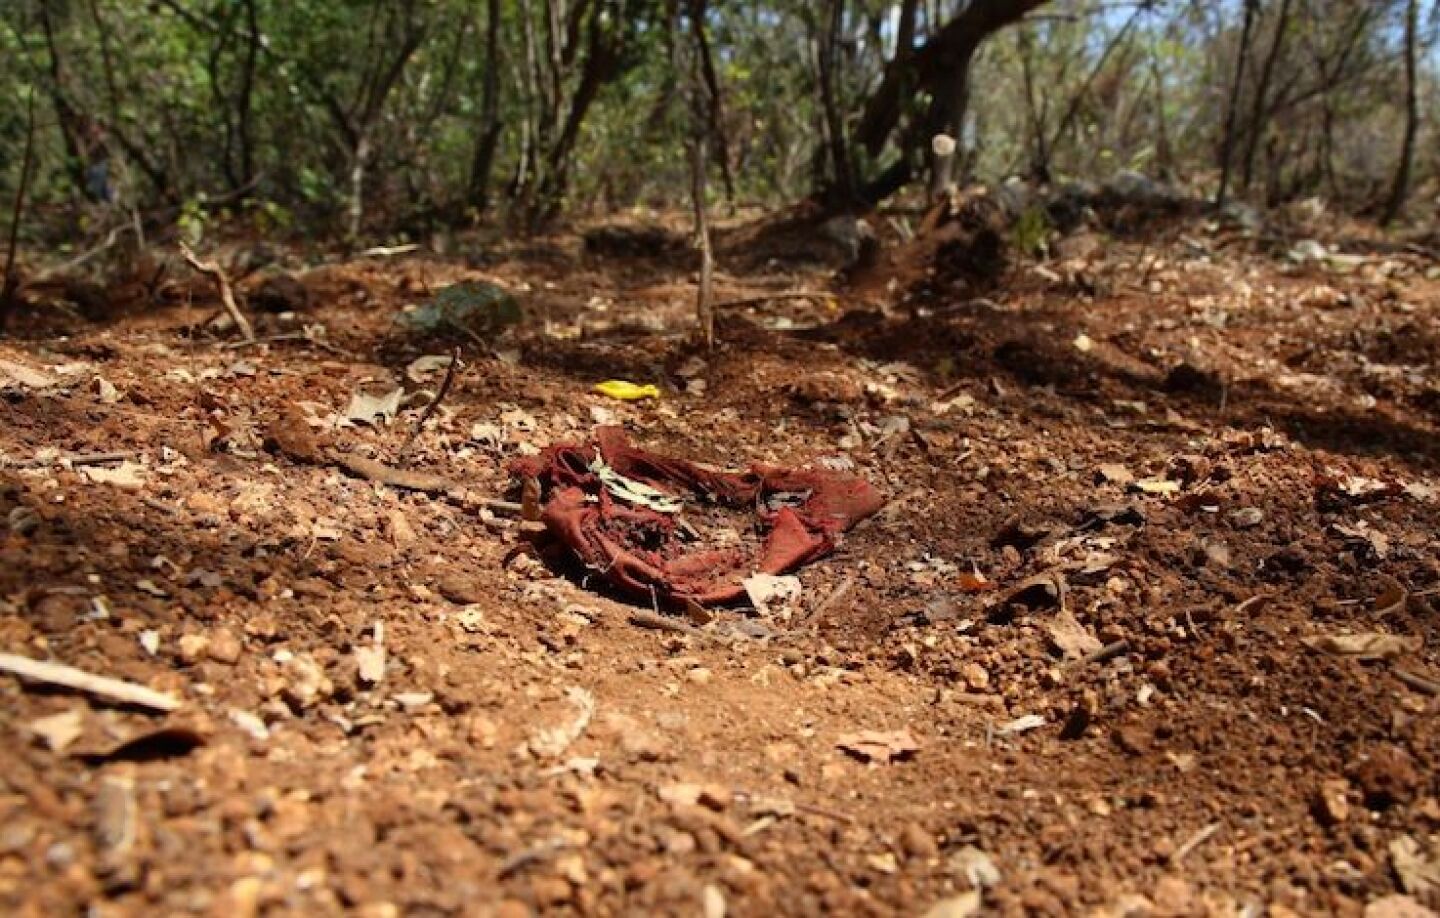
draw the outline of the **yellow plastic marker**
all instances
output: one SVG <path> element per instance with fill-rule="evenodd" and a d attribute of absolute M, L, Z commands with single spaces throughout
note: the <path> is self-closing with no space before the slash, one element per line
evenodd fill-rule
<path fill-rule="evenodd" d="M 594 391 L 605 396 L 626 401 L 635 401 L 650 398 L 660 398 L 660 392 L 656 385 L 650 384 L 639 385 L 628 381 L 620 380 L 608 380 L 594 385 Z"/>

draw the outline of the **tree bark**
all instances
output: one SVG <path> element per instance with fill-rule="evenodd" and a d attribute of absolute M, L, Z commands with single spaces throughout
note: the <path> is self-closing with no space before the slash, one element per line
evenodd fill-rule
<path fill-rule="evenodd" d="M 888 63 L 877 87 L 867 100 L 854 138 L 872 157 L 878 156 L 900 122 L 905 104 L 920 89 L 950 94 L 965 87 L 957 75 L 966 71 L 976 49 L 989 35 L 1017 21 L 1044 4 L 1045 0 L 972 0 L 962 12 L 940 27 L 924 45 L 904 57 L 897 56 Z M 928 20 L 934 23 L 933 12 Z"/>
<path fill-rule="evenodd" d="M 852 207 L 855 202 L 855 177 L 849 151 L 844 119 L 837 83 L 839 67 L 838 61 L 845 11 L 845 0 L 829 0 L 826 9 L 827 17 L 819 37 L 818 74 L 824 118 L 826 139 L 830 162 L 833 200 L 842 208 Z"/>
<path fill-rule="evenodd" d="M 1405 34 L 1406 117 L 1400 156 L 1389 197 L 1381 217 L 1381 225 L 1389 225 L 1399 216 L 1408 195 L 1414 156 L 1415 141 L 1418 132 L 1419 114 L 1417 83 L 1417 56 L 1418 0 L 1408 0 L 1406 11 Z"/>
<path fill-rule="evenodd" d="M 723 98 L 718 74 L 715 67 L 705 24 L 709 0 L 690 0 L 690 14 L 692 33 L 701 74 L 706 91 L 706 112 L 710 143 L 715 152 L 715 158 L 719 167 L 727 201 L 733 204 L 735 197 L 735 187 L 728 141 L 725 135 Z"/>
<path fill-rule="evenodd" d="M 1231 174 L 1231 164 L 1237 115 L 1239 106 L 1239 97 L 1249 52 L 1253 22 L 1258 0 L 1244 0 L 1244 11 L 1237 60 L 1228 103 L 1226 121 L 1222 140 L 1220 181 L 1215 201 L 1216 208 L 1223 207 L 1227 199 Z"/>
<path fill-rule="evenodd" d="M 1264 60 L 1253 101 L 1244 155 L 1241 188 L 1248 191 L 1252 185 L 1255 160 L 1260 137 L 1263 132 L 1268 98 L 1274 70 L 1288 26 L 1292 0 L 1281 0 L 1271 42 Z"/>
<path fill-rule="evenodd" d="M 487 16 L 485 50 L 486 70 L 483 81 L 481 105 L 481 126 L 472 161 L 469 179 L 468 198 L 477 213 L 485 213 L 490 206 L 489 190 L 495 154 L 502 128 L 499 115 L 500 32 L 501 17 L 500 0 L 487 0 Z"/>

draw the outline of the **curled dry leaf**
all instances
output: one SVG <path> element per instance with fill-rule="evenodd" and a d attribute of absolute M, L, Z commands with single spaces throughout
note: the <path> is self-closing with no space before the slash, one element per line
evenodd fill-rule
<path fill-rule="evenodd" d="M 1303 638 L 1302 642 L 1313 650 L 1336 656 L 1345 656 L 1360 660 L 1391 660 L 1419 650 L 1423 643 L 1419 637 L 1411 637 L 1378 632 L 1356 634 L 1322 635 Z"/>
<path fill-rule="evenodd" d="M 1066 659 L 1080 659 L 1101 649 L 1102 643 L 1082 625 L 1071 611 L 1063 609 L 1046 623 L 1046 628 L 1050 638 Z"/>
<path fill-rule="evenodd" d="M 1422 898 L 1440 893 L 1440 836 L 1431 837 L 1429 846 L 1424 846 L 1412 836 L 1404 835 L 1393 839 L 1388 846 L 1393 868 L 1402 888 L 1405 892 Z"/>
<path fill-rule="evenodd" d="M 842 735 L 837 741 L 837 747 L 846 752 L 865 761 L 887 764 L 893 761 L 907 759 L 919 751 L 920 745 L 907 728 L 893 731 L 880 731 L 868 730 Z"/>

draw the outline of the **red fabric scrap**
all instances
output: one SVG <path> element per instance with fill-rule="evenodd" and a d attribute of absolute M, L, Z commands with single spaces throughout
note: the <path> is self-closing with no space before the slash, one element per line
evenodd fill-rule
<path fill-rule="evenodd" d="M 864 479 L 825 470 L 794 469 L 755 464 L 745 473 L 721 472 L 633 447 L 619 427 L 597 428 L 594 445 L 553 445 L 535 456 L 514 460 L 509 467 L 513 475 L 537 478 L 544 500 L 541 518 L 550 532 L 571 549 L 582 562 L 616 588 L 635 597 L 706 604 L 729 602 L 744 594 L 743 580 L 753 573 L 781 574 L 832 552 L 837 536 L 882 507 L 883 497 Z M 716 548 L 679 540 L 674 517 L 642 506 L 631 506 L 614 499 L 590 467 L 597 456 L 618 473 L 684 499 L 755 511 L 765 537 L 758 549 Z M 772 509 L 767 499 L 784 494 L 786 504 Z"/>

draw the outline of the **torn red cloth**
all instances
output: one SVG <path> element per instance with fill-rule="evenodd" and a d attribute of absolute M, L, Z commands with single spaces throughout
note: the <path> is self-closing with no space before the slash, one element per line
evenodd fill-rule
<path fill-rule="evenodd" d="M 793 469 L 756 464 L 746 473 L 717 472 L 688 461 L 659 455 L 631 446 L 621 428 L 605 427 L 596 430 L 596 445 L 557 445 L 510 463 L 511 474 L 536 478 L 544 489 L 543 523 L 589 567 L 617 588 L 636 597 L 707 604 L 731 601 L 744 594 L 742 581 L 753 573 L 781 574 L 831 552 L 837 535 L 877 511 L 884 504 L 881 495 L 862 478 L 823 470 Z M 618 474 L 683 499 L 754 511 L 765 540 L 757 549 L 717 548 L 680 541 L 674 515 L 617 500 L 592 468 L 597 457 Z"/>

